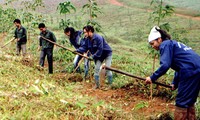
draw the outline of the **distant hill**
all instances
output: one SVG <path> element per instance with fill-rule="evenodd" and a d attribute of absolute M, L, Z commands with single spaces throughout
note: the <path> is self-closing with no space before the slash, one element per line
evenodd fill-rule
<path fill-rule="evenodd" d="M 46 13 L 48 14 L 56 11 L 57 7 L 59 4 L 59 3 L 67 1 L 65 0 L 43 0 L 45 7 L 46 8 L 39 8 L 39 12 Z M 72 3 L 77 7 L 81 7 L 89 1 L 87 0 L 71 0 Z M 15 8 L 19 8 L 21 7 L 20 3 L 21 5 L 21 1 L 27 1 L 25 0 L 17 0 L 13 3 L 13 7 Z M 104 0 L 97 0 L 98 5 L 99 4 L 103 4 L 107 2 Z M 5 0 L 0 0 L 0 4 L 6 3 L 5 2 Z"/>
<path fill-rule="evenodd" d="M 200 0 L 166 0 L 168 1 L 163 1 L 167 3 L 168 3 L 177 7 L 185 8 L 197 11 L 200 11 Z"/>

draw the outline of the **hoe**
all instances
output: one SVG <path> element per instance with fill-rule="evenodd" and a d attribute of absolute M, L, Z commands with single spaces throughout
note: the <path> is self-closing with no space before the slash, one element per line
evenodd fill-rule
<path fill-rule="evenodd" d="M 136 76 L 126 72 L 119 70 L 118 70 L 114 68 L 103 65 L 101 71 L 103 74 L 104 73 L 106 72 L 102 72 L 103 71 L 108 70 L 118 73 L 131 77 L 136 78 L 140 80 L 146 81 L 145 80 L 147 79 L 140 77 Z M 155 84 L 168 88 L 172 88 L 172 86 L 157 82 L 152 82 Z"/>

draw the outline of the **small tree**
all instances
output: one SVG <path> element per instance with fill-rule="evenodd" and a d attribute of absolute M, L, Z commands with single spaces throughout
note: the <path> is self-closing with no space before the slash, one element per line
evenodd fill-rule
<path fill-rule="evenodd" d="M 152 12 L 150 16 L 150 20 L 153 19 L 153 22 L 158 24 L 156 25 L 166 29 L 168 32 L 170 27 L 170 26 L 168 22 L 164 23 L 161 24 L 162 20 L 168 16 L 171 16 L 174 12 L 174 6 L 166 5 L 164 7 L 163 2 L 163 0 L 152 0 L 150 4 L 150 5 L 154 7 L 154 11 Z"/>
<path fill-rule="evenodd" d="M 164 7 L 163 2 L 163 0 L 152 0 L 150 4 L 152 7 L 153 5 L 154 10 L 153 11 L 150 15 L 149 21 L 150 19 L 150 21 L 153 20 L 153 23 L 157 23 L 157 27 L 158 25 L 159 27 L 168 31 L 169 31 L 170 27 L 170 24 L 168 22 L 162 23 L 161 23 L 164 18 L 168 16 L 171 16 L 174 12 L 174 7 L 169 5 L 165 5 Z M 152 49 L 151 50 L 149 53 L 151 56 L 152 54 L 153 60 L 153 66 L 152 71 L 156 70 L 155 69 L 155 61 L 157 57 L 158 55 L 159 57 L 158 51 L 156 51 Z M 151 90 L 151 96 L 152 94 L 152 88 Z"/>
<path fill-rule="evenodd" d="M 36 11 L 36 9 L 40 7 L 44 7 L 44 5 L 43 0 L 33 0 L 31 1 L 22 1 L 22 4 L 25 6 L 26 10 L 31 9 L 31 10 Z"/>
<path fill-rule="evenodd" d="M 88 3 L 84 5 L 83 4 L 82 10 L 83 8 L 83 14 L 84 14 L 88 13 L 89 15 L 89 20 L 87 21 L 87 25 L 91 25 L 94 26 L 94 27 L 97 32 L 102 32 L 101 29 L 102 28 L 100 24 L 93 19 L 97 18 L 97 14 L 100 13 L 102 13 L 100 8 L 98 6 L 96 1 L 94 0 L 88 0 Z"/>
<path fill-rule="evenodd" d="M 159 27 L 168 31 L 169 31 L 170 27 L 171 28 L 169 23 L 168 22 L 162 23 L 161 23 L 163 19 L 167 17 L 167 16 L 171 16 L 174 12 L 174 7 L 169 5 L 165 5 L 164 7 L 163 2 L 163 0 L 152 0 L 150 4 L 152 7 L 153 5 L 154 10 L 150 15 L 150 16 L 149 20 L 153 20 L 153 23 L 157 23 L 157 27 L 158 25 Z M 153 50 L 151 50 L 149 54 L 153 55 L 154 60 L 153 65 L 153 71 L 155 66 L 155 61 L 156 57 L 158 54 L 158 52 Z"/>
<path fill-rule="evenodd" d="M 92 18 L 97 18 L 97 13 L 102 13 L 100 8 L 98 6 L 96 1 L 94 0 L 88 0 L 89 3 L 88 3 L 84 5 L 83 5 L 82 9 L 83 7 L 83 14 L 89 13 L 90 20 L 94 19 Z"/>
<path fill-rule="evenodd" d="M 64 14 L 65 15 L 65 19 L 61 19 L 60 23 L 59 21 L 59 26 L 60 28 L 64 28 L 74 23 L 70 21 L 72 20 L 68 19 L 67 18 L 67 14 L 71 13 L 71 10 L 75 10 L 73 11 L 76 12 L 76 8 L 75 7 L 70 1 L 65 1 L 67 2 L 59 3 L 59 4 L 57 8 L 58 11 L 59 9 L 60 14 Z"/>

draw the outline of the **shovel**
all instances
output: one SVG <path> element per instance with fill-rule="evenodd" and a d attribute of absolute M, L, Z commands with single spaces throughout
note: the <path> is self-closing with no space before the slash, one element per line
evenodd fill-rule
<path fill-rule="evenodd" d="M 146 79 L 141 77 L 135 76 L 129 73 L 119 70 L 115 69 L 116 68 L 109 67 L 104 65 L 103 67 L 102 65 L 102 69 L 104 69 L 116 72 L 130 77 L 137 78 L 137 79 L 145 81 Z M 152 82 L 152 83 L 168 88 L 172 88 L 172 86 L 161 83 L 157 82 Z"/>
<path fill-rule="evenodd" d="M 91 59 L 87 56 L 84 55 L 77 52 L 75 52 L 72 50 L 62 46 L 58 44 L 57 43 L 50 40 L 42 36 L 40 36 L 40 37 L 49 42 L 57 46 L 67 50 L 73 53 L 81 56 L 90 60 L 93 60 Z"/>

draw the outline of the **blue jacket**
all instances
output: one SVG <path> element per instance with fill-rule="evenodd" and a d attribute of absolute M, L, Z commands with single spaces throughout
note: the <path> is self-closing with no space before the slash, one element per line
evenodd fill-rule
<path fill-rule="evenodd" d="M 83 46 L 84 42 L 81 37 L 81 36 L 83 32 L 82 31 L 78 31 L 75 33 L 75 37 L 73 38 L 71 38 L 69 39 L 71 44 L 73 45 L 75 49 L 78 49 L 82 44 Z"/>
<path fill-rule="evenodd" d="M 169 68 L 171 68 L 176 71 L 175 72 L 173 83 L 177 88 L 178 86 L 178 94 L 176 100 L 176 102 L 177 106 L 184 107 L 188 107 L 193 104 L 194 104 L 198 95 L 199 90 L 200 86 L 200 56 L 193 51 L 192 48 L 188 47 L 182 43 L 178 42 L 174 40 L 166 40 L 161 43 L 161 44 L 159 48 L 160 50 L 160 67 L 150 77 L 153 82 L 155 81 L 161 76 L 167 72 Z"/>
<path fill-rule="evenodd" d="M 78 52 L 82 53 L 87 51 L 88 49 L 92 55 L 92 56 L 94 60 L 98 60 L 102 61 L 107 57 L 111 55 L 112 55 L 112 51 L 111 47 L 107 44 L 104 38 L 98 34 L 94 33 L 93 36 L 94 37 L 90 40 L 89 38 L 85 38 L 85 42 L 83 46 L 81 46 L 78 50 L 77 48 L 77 52 Z"/>

